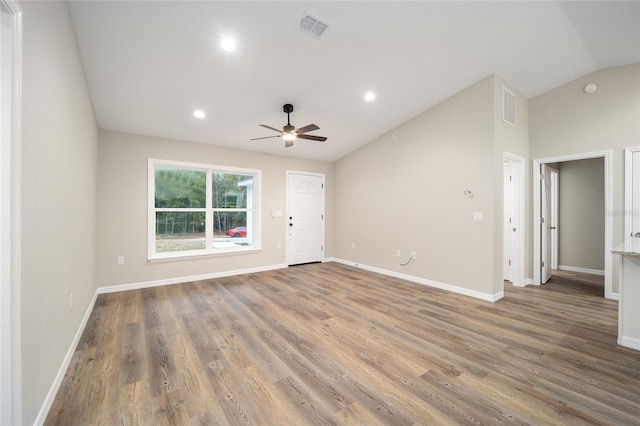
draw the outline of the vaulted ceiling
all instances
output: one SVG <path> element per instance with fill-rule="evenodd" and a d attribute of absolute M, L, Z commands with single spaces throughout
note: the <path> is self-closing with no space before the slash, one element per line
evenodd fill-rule
<path fill-rule="evenodd" d="M 298 157 L 334 161 L 492 73 L 498 74 L 527 97 L 533 97 L 594 70 L 640 62 L 640 2 L 591 1 L 587 2 L 389 1 L 294 2 L 278 1 L 73 1 L 69 2 L 99 127 L 105 129 Z M 299 127 L 315 122 L 321 129 L 310 133 L 329 137 L 326 142 L 298 141 L 289 149 L 280 138 L 252 141 L 248 139 L 278 134 L 257 124 L 280 128 L 287 123 L 282 104 L 293 103 L 292 124 Z M 330 25 L 318 39 L 298 29 L 299 21 L 307 12 Z M 234 37 L 238 49 L 228 53 L 219 46 L 223 37 Z M 204 120 L 193 117 L 196 108 L 206 112 Z M 377 97 L 368 103 L 363 96 L 371 90 Z"/>

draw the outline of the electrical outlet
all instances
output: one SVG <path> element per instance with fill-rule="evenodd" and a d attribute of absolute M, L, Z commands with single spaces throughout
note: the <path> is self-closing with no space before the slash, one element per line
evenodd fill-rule
<path fill-rule="evenodd" d="M 352 242 L 351 244 L 351 248 L 354 249 L 356 248 L 356 246 L 355 242 Z"/>
<path fill-rule="evenodd" d="M 125 260 L 124 256 L 118 256 L 117 259 L 117 264 L 119 265 L 123 265 L 125 264 Z"/>
<path fill-rule="evenodd" d="M 69 310 L 72 310 L 73 306 L 73 297 L 72 293 L 70 293 L 69 298 Z"/>
<path fill-rule="evenodd" d="M 277 250 L 281 250 L 282 249 L 282 245 L 281 243 L 277 243 Z"/>
<path fill-rule="evenodd" d="M 398 249 L 396 251 L 396 256 L 399 257 L 401 256 L 401 251 L 402 250 Z"/>

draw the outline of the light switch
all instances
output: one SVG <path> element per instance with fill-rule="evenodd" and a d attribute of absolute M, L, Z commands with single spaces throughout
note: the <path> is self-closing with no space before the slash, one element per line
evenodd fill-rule
<path fill-rule="evenodd" d="M 474 212 L 473 215 L 473 221 L 478 222 L 483 222 L 484 220 L 483 212 Z"/>
<path fill-rule="evenodd" d="M 271 214 L 272 218 L 276 218 L 281 217 L 283 216 L 283 212 L 278 210 L 275 210 L 271 212 Z"/>

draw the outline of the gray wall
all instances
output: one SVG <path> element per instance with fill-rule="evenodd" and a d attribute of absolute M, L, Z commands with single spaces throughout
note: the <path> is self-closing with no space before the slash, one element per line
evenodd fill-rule
<path fill-rule="evenodd" d="M 293 170 L 325 174 L 326 219 L 325 228 L 325 256 L 332 256 L 333 215 L 333 167 L 332 163 L 220 148 L 208 145 L 120 133 L 101 130 L 99 134 L 98 220 L 97 241 L 97 281 L 99 287 L 127 284 L 135 284 L 253 268 L 260 268 L 286 264 L 286 217 L 271 218 L 271 211 L 276 210 L 286 211 L 286 170 Z M 244 254 L 233 256 L 214 256 L 195 259 L 149 263 L 147 259 L 147 221 L 148 215 L 147 200 L 148 158 L 191 162 L 262 170 L 262 251 L 258 253 Z M 117 265 L 117 256 L 125 256 L 125 265 Z M 277 249 L 277 243 L 282 243 L 282 250 Z"/>
<path fill-rule="evenodd" d="M 96 231 L 97 127 L 67 2 L 27 2 L 20 3 L 23 10 L 24 55 L 23 60 L 22 199 L 21 306 L 22 418 L 23 424 L 32 424 L 40 409 L 77 331 L 96 289 L 95 237 Z M 69 294 L 73 294 L 74 308 L 69 308 Z"/>
<path fill-rule="evenodd" d="M 600 158 L 593 159 L 564 162 L 558 164 L 559 175 L 558 262 L 561 268 L 564 266 L 604 271 L 605 226 L 604 183 L 604 160 Z"/>

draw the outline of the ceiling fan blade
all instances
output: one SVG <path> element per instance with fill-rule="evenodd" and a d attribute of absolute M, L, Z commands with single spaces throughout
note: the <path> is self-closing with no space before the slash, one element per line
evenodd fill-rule
<path fill-rule="evenodd" d="M 300 134 L 296 136 L 299 139 L 304 139 L 316 141 L 323 142 L 327 140 L 327 137 L 318 136 L 310 135 Z"/>
<path fill-rule="evenodd" d="M 314 124 L 312 124 L 296 129 L 296 131 L 299 135 L 300 134 L 315 130 L 318 130 L 319 128 L 318 126 Z"/>
<path fill-rule="evenodd" d="M 277 136 L 273 136 L 261 137 L 249 139 L 252 140 L 257 140 L 271 138 L 276 138 L 281 136 L 279 135 Z"/>
<path fill-rule="evenodd" d="M 275 128 L 267 125 L 261 124 L 260 125 L 260 126 L 277 132 L 280 133 L 282 133 L 282 130 L 278 129 Z"/>

